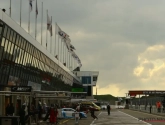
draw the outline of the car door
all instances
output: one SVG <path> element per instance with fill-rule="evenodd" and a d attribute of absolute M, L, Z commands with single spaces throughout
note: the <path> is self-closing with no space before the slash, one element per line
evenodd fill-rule
<path fill-rule="evenodd" d="M 65 110 L 65 117 L 69 117 L 69 109 L 67 107 Z"/>
<path fill-rule="evenodd" d="M 71 118 L 73 117 L 74 110 L 70 108 L 68 110 L 68 117 Z"/>

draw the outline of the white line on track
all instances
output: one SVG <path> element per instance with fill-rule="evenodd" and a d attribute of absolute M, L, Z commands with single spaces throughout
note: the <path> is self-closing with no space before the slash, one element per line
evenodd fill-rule
<path fill-rule="evenodd" d="M 151 124 L 150 124 L 141 120 L 140 120 L 137 118 L 125 113 L 121 111 L 117 111 L 123 113 L 124 114 L 137 120 L 142 121 L 142 122 L 147 124 L 148 125 L 153 125 Z"/>
<path fill-rule="evenodd" d="M 94 123 L 96 119 L 94 119 L 90 125 L 94 125 L 92 124 Z M 101 111 L 97 117 L 101 114 L 103 113 Z"/>
<path fill-rule="evenodd" d="M 159 117 L 165 117 L 165 116 L 161 116 L 157 115 L 144 112 L 139 112 L 141 113 L 154 116 Z M 131 110 L 131 111 L 138 112 L 140 111 Z"/>

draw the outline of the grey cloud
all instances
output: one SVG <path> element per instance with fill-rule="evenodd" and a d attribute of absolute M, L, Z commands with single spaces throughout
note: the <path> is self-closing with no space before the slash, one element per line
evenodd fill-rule
<path fill-rule="evenodd" d="M 164 49 L 158 52 L 154 51 L 147 51 L 147 47 L 158 45 L 164 45 L 165 37 L 164 33 L 165 31 L 165 17 L 164 15 L 165 11 L 164 4 L 165 6 L 165 1 L 163 0 L 156 1 L 152 0 L 138 0 L 134 1 L 126 0 L 122 1 L 116 0 L 69 0 L 70 1 L 62 0 L 56 1 L 52 0 L 38 0 L 38 7 L 39 11 L 38 20 L 38 34 L 40 34 L 41 18 L 41 2 L 43 1 L 44 5 L 44 29 L 46 29 L 46 8 L 49 12 L 49 16 L 53 16 L 53 22 L 57 22 L 60 27 L 66 32 L 68 33 L 71 39 L 72 43 L 76 48 L 76 53 L 80 58 L 83 65 L 81 70 L 95 70 L 100 72 L 98 83 L 101 88 L 105 87 L 109 85 L 115 85 L 122 90 L 131 89 L 141 88 L 146 87 L 149 85 L 153 86 L 156 80 L 161 85 L 163 81 L 162 77 L 164 73 L 163 69 L 160 69 L 160 72 L 148 80 L 144 82 L 142 78 L 148 78 L 148 70 L 153 68 L 153 64 L 150 63 L 142 65 L 142 62 L 138 61 L 138 57 L 146 58 L 153 61 L 157 59 L 164 60 Z M 23 28 L 27 29 L 28 17 L 28 0 L 26 1 L 23 0 L 22 14 L 22 18 Z M 19 0 L 12 0 L 12 18 L 19 23 Z M 31 35 L 34 36 L 35 8 L 35 2 L 33 2 L 33 10 L 30 15 L 31 19 Z M 142 75 L 144 77 L 138 77 L 134 75 L 134 69 L 141 65 L 145 68 Z M 9 14 L 9 1 L 1 0 L 0 8 L 6 8 Z M 45 34 L 43 38 L 45 40 Z"/>

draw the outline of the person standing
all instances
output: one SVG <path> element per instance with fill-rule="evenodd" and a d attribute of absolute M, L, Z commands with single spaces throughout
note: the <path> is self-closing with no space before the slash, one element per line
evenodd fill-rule
<path fill-rule="evenodd" d="M 10 115 L 10 104 L 8 104 L 6 108 L 6 116 Z"/>
<path fill-rule="evenodd" d="M 10 111 L 9 115 L 12 116 L 14 115 L 14 110 L 15 112 L 14 107 L 12 102 L 10 105 L 10 109 L 9 107 Z"/>
<path fill-rule="evenodd" d="M 41 120 L 42 112 L 42 104 L 40 100 L 39 99 L 38 106 L 38 119 Z"/>
<path fill-rule="evenodd" d="M 58 111 L 56 106 L 55 111 L 55 123 L 58 124 L 57 115 L 58 117 Z"/>
<path fill-rule="evenodd" d="M 53 104 L 51 104 L 51 107 L 49 113 L 50 111 L 49 115 L 50 113 L 50 119 L 49 120 L 51 124 L 55 124 L 56 121 L 55 116 L 55 110 Z"/>
<path fill-rule="evenodd" d="M 152 104 L 150 102 L 150 114 L 152 109 Z"/>
<path fill-rule="evenodd" d="M 20 125 L 25 125 L 25 105 L 22 105 L 20 112 L 19 116 L 20 114 Z"/>
<path fill-rule="evenodd" d="M 111 108 L 109 104 L 108 103 L 107 108 L 108 115 L 110 115 L 110 112 Z"/>

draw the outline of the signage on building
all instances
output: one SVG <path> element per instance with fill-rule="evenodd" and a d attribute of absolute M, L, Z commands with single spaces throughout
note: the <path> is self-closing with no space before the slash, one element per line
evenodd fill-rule
<path fill-rule="evenodd" d="M 28 86 L 31 86 L 33 90 L 41 90 L 41 84 L 39 84 L 34 82 L 28 81 Z"/>
<path fill-rule="evenodd" d="M 165 95 L 165 91 L 157 90 L 159 91 L 155 90 L 131 90 L 131 92 L 130 90 L 128 94 L 131 96 L 142 95 Z"/>
<path fill-rule="evenodd" d="M 72 90 L 70 91 L 75 92 L 83 92 L 83 88 L 72 88 Z"/>
<path fill-rule="evenodd" d="M 31 92 L 32 89 L 31 86 L 12 86 L 11 88 L 11 92 Z"/>

